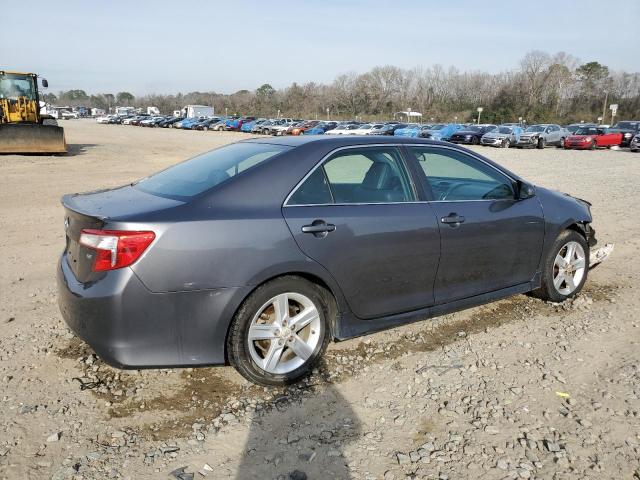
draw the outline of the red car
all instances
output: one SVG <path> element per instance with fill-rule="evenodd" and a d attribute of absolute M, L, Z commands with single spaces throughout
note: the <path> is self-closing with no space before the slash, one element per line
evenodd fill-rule
<path fill-rule="evenodd" d="M 619 145 L 623 142 L 623 137 L 622 133 L 616 132 L 609 132 L 603 128 L 590 126 L 578 128 L 575 133 L 566 138 L 564 144 L 565 149 L 595 149 L 599 147 L 610 147 L 615 145 Z"/>

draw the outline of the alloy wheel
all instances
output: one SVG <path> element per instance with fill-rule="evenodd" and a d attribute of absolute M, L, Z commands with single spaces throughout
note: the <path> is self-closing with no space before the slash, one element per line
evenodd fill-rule
<path fill-rule="evenodd" d="M 563 295 L 569 295 L 575 291 L 582 281 L 585 274 L 586 264 L 586 257 L 583 247 L 578 242 L 570 241 L 561 248 L 555 258 L 553 269 L 553 283 L 556 290 Z"/>
<path fill-rule="evenodd" d="M 248 350 L 253 361 L 263 370 L 272 374 L 286 374 L 304 365 L 314 353 L 321 340 L 321 319 L 317 306 L 307 297 L 299 293 L 287 292 L 278 295 L 272 298 L 261 307 L 253 318 L 248 330 Z"/>

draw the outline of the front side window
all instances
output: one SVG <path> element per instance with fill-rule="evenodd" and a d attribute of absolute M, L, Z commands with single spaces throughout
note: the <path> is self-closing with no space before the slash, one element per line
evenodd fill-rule
<path fill-rule="evenodd" d="M 413 152 L 426 176 L 427 186 L 432 190 L 435 201 L 462 201 L 481 200 L 514 199 L 515 195 L 512 182 L 509 178 L 490 166 L 462 152 L 434 147 L 408 147 Z"/>
<path fill-rule="evenodd" d="M 186 200 L 206 191 L 236 175 L 292 147 L 269 144 L 240 142 L 219 148 L 195 157 L 139 181 L 134 186 L 143 191 L 161 196 L 182 200 Z"/>
<path fill-rule="evenodd" d="M 297 188 L 288 201 L 289 205 L 380 203 L 394 203 L 415 201 L 410 182 L 398 149 L 393 147 L 364 147 L 342 150 L 332 156 L 319 167 Z"/>

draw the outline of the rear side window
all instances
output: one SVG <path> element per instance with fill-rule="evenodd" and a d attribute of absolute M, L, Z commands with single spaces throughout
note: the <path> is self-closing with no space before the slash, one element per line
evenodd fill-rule
<path fill-rule="evenodd" d="M 480 200 L 513 199 L 515 195 L 512 181 L 505 175 L 488 165 L 462 152 L 434 147 L 408 147 L 413 152 L 426 176 L 428 186 L 432 192 L 436 201 L 459 201 Z"/>
<path fill-rule="evenodd" d="M 415 199 L 408 176 L 401 158 L 400 152 L 395 147 L 363 147 L 365 148 L 346 149 L 334 154 L 299 186 L 289 199 L 287 205 L 300 205 L 370 203 L 388 203 L 409 202 Z"/>
<path fill-rule="evenodd" d="M 208 190 L 238 174 L 265 161 L 270 158 L 291 148 L 287 146 L 256 143 L 244 143 L 240 142 L 223 147 L 192 158 L 144 179 L 133 185 L 139 189 L 149 193 L 181 200 L 186 200 Z"/>

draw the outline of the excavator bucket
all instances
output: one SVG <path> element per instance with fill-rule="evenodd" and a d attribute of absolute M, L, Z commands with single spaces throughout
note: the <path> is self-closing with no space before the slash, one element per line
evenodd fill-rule
<path fill-rule="evenodd" d="M 36 154 L 59 153 L 67 153 L 67 147 L 63 128 L 55 125 L 48 125 L 24 123 L 16 123 L 12 124 L 0 124 L 0 153 L 32 153 Z"/>

